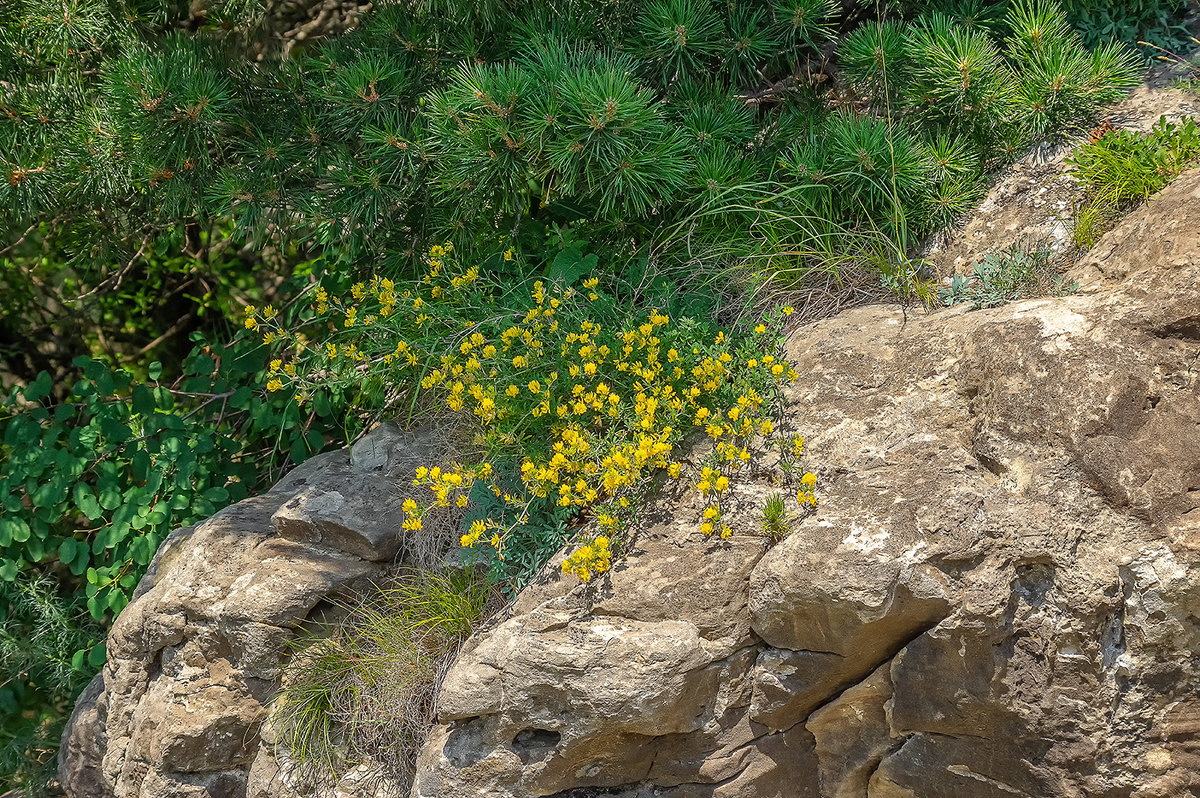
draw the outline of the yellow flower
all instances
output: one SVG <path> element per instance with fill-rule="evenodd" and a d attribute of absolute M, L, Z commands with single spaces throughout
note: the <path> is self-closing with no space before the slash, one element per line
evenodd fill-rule
<path fill-rule="evenodd" d="M 729 479 L 723 475 L 716 478 L 714 483 L 714 487 L 717 492 L 723 492 L 729 488 Z"/>
<path fill-rule="evenodd" d="M 510 397 L 516 397 L 519 393 L 520 390 L 518 386 L 514 384 L 507 387 L 505 391 L 506 395 Z"/>
<path fill-rule="evenodd" d="M 541 389 L 540 383 L 536 380 L 535 380 L 528 383 L 528 390 L 533 394 L 538 394 Z"/>
<path fill-rule="evenodd" d="M 682 467 L 680 463 L 676 462 L 670 464 L 667 469 L 670 477 L 676 479 L 680 476 Z"/>
<path fill-rule="evenodd" d="M 461 547 L 471 547 L 487 530 L 487 525 L 485 521 L 481 520 L 475 520 L 470 526 L 467 534 L 461 535 L 460 542 Z"/>
<path fill-rule="evenodd" d="M 810 487 L 814 486 L 816 484 L 817 478 L 814 473 L 808 472 L 803 475 L 800 480 L 801 483 Z"/>
<path fill-rule="evenodd" d="M 766 328 L 763 324 L 759 324 L 754 328 L 754 332 L 758 334 L 762 334 L 766 332 Z"/>
<path fill-rule="evenodd" d="M 460 508 L 466 508 L 469 502 L 467 495 L 459 495 L 456 500 L 457 506 Z"/>
<path fill-rule="evenodd" d="M 270 345 L 276 340 L 276 336 L 274 332 L 267 332 L 263 337 L 263 341 L 264 345 Z"/>
<path fill-rule="evenodd" d="M 785 316 L 790 316 L 794 312 L 794 308 L 791 306 L 786 306 L 781 309 Z"/>
<path fill-rule="evenodd" d="M 269 368 L 269 372 L 272 373 L 279 371 L 282 365 L 282 361 L 279 359 L 273 359 L 270 363 Z"/>
<path fill-rule="evenodd" d="M 402 506 L 402 510 L 408 515 L 414 515 L 417 511 L 418 507 L 416 502 L 413 499 L 409 498 L 403 501 Z"/>
<path fill-rule="evenodd" d="M 275 392 L 281 390 L 283 386 L 283 382 L 277 378 L 268 381 L 266 385 L 267 390 L 271 392 Z"/>
<path fill-rule="evenodd" d="M 510 247 L 503 253 L 503 257 L 505 261 L 509 261 L 513 260 L 514 254 L 514 249 Z"/>

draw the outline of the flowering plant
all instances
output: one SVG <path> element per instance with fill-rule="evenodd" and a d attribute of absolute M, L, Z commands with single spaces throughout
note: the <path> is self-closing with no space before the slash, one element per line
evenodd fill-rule
<path fill-rule="evenodd" d="M 452 244 L 431 247 L 425 276 L 405 286 L 380 278 L 352 286 L 347 297 L 331 296 L 322 286 L 313 288 L 314 321 L 324 325 L 325 340 L 318 346 L 303 332 L 283 329 L 269 310 L 252 309 L 245 323 L 276 348 L 267 390 L 292 390 L 301 403 L 312 402 L 331 384 L 375 381 L 384 386 L 392 412 L 444 409 L 465 422 L 476 432 L 476 454 L 459 462 L 433 463 L 417 469 L 415 483 L 428 489 L 428 502 L 407 501 L 405 529 L 417 533 L 429 508 L 457 506 L 465 511 L 461 546 L 485 551 L 501 576 L 519 582 L 572 536 L 580 545 L 562 566 L 585 581 L 609 569 L 622 532 L 658 475 L 690 480 L 704 500 L 700 530 L 706 535 L 730 536 L 721 514 L 734 475 L 774 441 L 781 389 L 797 375 L 779 355 L 781 321 L 793 311 L 786 306 L 737 339 L 686 318 L 674 319 L 659 309 L 629 311 L 601 288 L 597 276 L 583 280 L 579 287 L 535 279 L 518 291 L 457 262 Z M 701 430 L 713 445 L 701 464 L 690 469 L 672 454 L 685 435 Z M 800 478 L 802 502 L 811 499 L 814 476 Z M 792 460 L 802 452 L 802 439 L 791 437 Z M 549 524 L 559 531 L 535 541 Z"/>

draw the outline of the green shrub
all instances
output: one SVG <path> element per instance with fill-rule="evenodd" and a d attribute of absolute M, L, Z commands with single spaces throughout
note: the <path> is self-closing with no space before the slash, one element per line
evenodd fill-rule
<path fill-rule="evenodd" d="M 1021 239 L 1005 249 L 989 254 L 976 263 L 970 276 L 955 275 L 952 284 L 941 291 L 940 297 L 946 306 L 969 302 L 972 309 L 996 307 L 1018 299 L 1046 295 L 1062 295 L 1074 291 L 1077 286 L 1066 284 L 1056 269 L 1052 251 L 1043 243 Z"/>
<path fill-rule="evenodd" d="M 105 661 L 104 636 L 112 619 L 125 607 L 159 544 L 173 529 L 195 523 L 275 479 L 287 461 L 299 462 L 350 431 L 355 421 L 338 395 L 302 416 L 295 405 L 279 397 L 264 398 L 257 388 L 266 377 L 263 346 L 213 347 L 200 342 L 182 365 L 182 378 L 160 382 L 161 364 L 150 364 L 146 381 L 98 360 L 82 358 L 76 364 L 84 375 L 54 400 L 51 376 L 44 371 L 23 390 L 13 389 L 0 399 L 0 640 L 0 664 L 9 679 L 0 692 L 0 766 L 11 783 L 36 791 L 44 786 L 65 713 L 78 690 Z"/>
<path fill-rule="evenodd" d="M 1160 190 L 1200 158 L 1200 128 L 1194 118 L 1186 117 L 1178 123 L 1168 123 L 1164 117 L 1147 133 L 1124 130 L 1105 131 L 1079 147 L 1068 161 L 1074 168 L 1074 175 L 1084 188 L 1084 196 L 1076 212 L 1074 242 L 1081 249 L 1089 249 L 1115 222 L 1119 216 Z"/>
<path fill-rule="evenodd" d="M 103 635 L 99 624 L 89 617 L 82 594 L 64 595 L 58 580 L 48 573 L 26 579 L 0 582 L 0 673 L 5 676 L 0 689 L 0 783 L 25 795 L 42 795 L 55 777 L 55 756 L 65 720 L 77 695 L 103 661 L 104 648 L 95 644 Z M 73 652 L 88 653 L 84 658 Z"/>
<path fill-rule="evenodd" d="M 1143 42 L 1173 50 L 1185 45 L 1190 35 L 1182 21 L 1189 6 L 1188 0 L 1062 0 L 1073 26 L 1079 29 L 1087 46 L 1096 47 L 1113 40 L 1134 44 Z"/>
<path fill-rule="evenodd" d="M 127 0 L 92 8 L 84 26 L 68 29 L 47 0 L 18 0 L 0 11 L 7 33 L 0 58 L 13 76 L 0 95 L 0 160 L 8 178 L 1 184 L 0 225 L 16 232 L 43 222 L 46 240 L 80 260 L 126 261 L 148 241 L 157 252 L 215 224 L 255 250 L 317 257 L 346 272 L 383 266 L 393 279 L 414 274 L 430 244 L 449 239 L 486 268 L 501 268 L 500 255 L 515 243 L 527 255 L 551 228 L 569 228 L 606 250 L 628 254 L 653 252 L 657 261 L 707 264 L 715 274 L 786 236 L 792 251 L 836 250 L 819 237 L 874 229 L 894 237 L 904 249 L 966 208 L 982 175 L 1030 142 L 1086 120 L 1136 78 L 1133 63 L 1114 47 L 1088 54 L 1049 0 L 1025 0 L 1000 22 L 974 6 L 953 15 L 928 14 L 908 24 L 872 21 L 851 34 L 836 56 L 880 104 L 868 114 L 833 113 L 819 85 L 801 80 L 802 61 L 832 46 L 842 11 L 831 0 L 794 0 L 761 5 L 695 0 L 647 0 L 629 5 L 573 0 L 546 3 L 389 5 L 366 14 L 359 29 L 283 61 L 249 62 L 234 44 L 236 27 L 175 30 L 166 11 L 145 16 Z M 926 153 L 947 136 L 966 169 L 947 176 L 931 165 Z M 765 213 L 775 231 L 760 238 Z"/>
<path fill-rule="evenodd" d="M 848 76 L 890 109 L 901 112 L 934 135 L 967 142 L 970 154 L 986 163 L 999 161 L 1031 142 L 1049 138 L 1092 117 L 1098 107 L 1120 98 L 1137 80 L 1140 71 L 1132 54 L 1114 43 L 1089 52 L 1057 4 L 1024 0 L 1013 4 L 1003 22 L 1007 34 L 1001 39 L 984 26 L 967 24 L 948 15 L 934 14 L 905 25 L 893 22 L 867 22 L 848 37 L 843 49 Z"/>

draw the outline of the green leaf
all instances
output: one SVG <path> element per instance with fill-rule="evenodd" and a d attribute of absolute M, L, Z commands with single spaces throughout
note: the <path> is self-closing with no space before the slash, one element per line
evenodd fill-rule
<path fill-rule="evenodd" d="M 119 419 L 110 415 L 106 415 L 101 418 L 100 423 L 101 432 L 105 439 L 110 443 L 120 443 L 129 439 L 131 434 L 129 427 Z"/>
<path fill-rule="evenodd" d="M 119 507 L 122 501 L 122 495 L 119 489 L 114 485 L 107 485 L 99 492 L 99 504 L 103 509 L 111 511 Z"/>
<path fill-rule="evenodd" d="M 106 658 L 106 643 L 102 641 L 92 648 L 88 656 L 88 662 L 91 667 L 98 669 L 104 665 Z"/>
<path fill-rule="evenodd" d="M 15 580 L 19 573 L 19 567 L 17 562 L 13 560 L 5 558 L 0 560 L 0 579 L 11 582 Z"/>
<path fill-rule="evenodd" d="M 132 476 L 135 482 L 144 483 L 148 481 L 151 465 L 151 459 L 149 453 L 144 450 L 139 450 L 134 455 L 131 461 Z"/>
<path fill-rule="evenodd" d="M 547 272 L 547 279 L 551 281 L 560 281 L 565 285 L 571 285 L 583 276 L 594 270 L 598 262 L 598 256 L 589 252 L 585 257 L 579 249 L 569 248 L 563 250 L 557 254 Z"/>
<path fill-rule="evenodd" d="M 24 397 L 27 401 L 36 403 L 49 396 L 52 386 L 52 381 L 49 373 L 45 371 L 41 371 L 33 382 L 28 385 L 24 392 Z"/>
<path fill-rule="evenodd" d="M 216 504 L 220 504 L 224 502 L 229 498 L 229 494 L 226 488 L 218 486 L 207 488 L 202 494 L 205 500 Z"/>
<path fill-rule="evenodd" d="M 148 415 L 152 413 L 156 410 L 156 404 L 154 394 L 152 390 L 144 385 L 139 385 L 134 388 L 132 395 L 132 408 L 135 413 L 142 415 Z"/>
<path fill-rule="evenodd" d="M 20 543 L 24 543 L 30 540 L 31 534 L 31 530 L 28 524 L 24 521 L 20 519 L 7 519 L 11 540 Z"/>
<path fill-rule="evenodd" d="M 318 417 L 324 418 L 328 417 L 332 414 L 332 410 L 329 399 L 325 391 L 318 391 L 314 397 L 314 410 Z"/>
<path fill-rule="evenodd" d="M 62 485 L 55 480 L 40 485 L 32 494 L 30 498 L 35 508 L 56 508 L 66 497 Z"/>
<path fill-rule="evenodd" d="M 162 374 L 163 366 L 160 361 L 154 361 L 149 364 L 147 373 L 150 380 L 158 380 Z"/>
<path fill-rule="evenodd" d="M 106 603 L 108 608 L 115 614 L 119 613 L 128 603 L 128 599 L 123 591 L 114 588 L 109 592 Z"/>
<path fill-rule="evenodd" d="M 75 503 L 78 508 L 90 521 L 94 521 L 98 519 L 103 515 L 103 511 L 100 506 L 91 488 L 86 483 L 76 483 L 73 492 L 73 496 Z"/>
<path fill-rule="evenodd" d="M 60 545 L 58 549 L 58 556 L 60 561 L 68 565 L 73 563 L 79 547 L 79 542 L 72 538 L 66 538 Z"/>
<path fill-rule="evenodd" d="M 106 397 L 111 395 L 114 387 L 111 369 L 104 361 L 92 359 L 84 369 L 85 375 L 93 384 L 97 393 L 101 396 Z"/>

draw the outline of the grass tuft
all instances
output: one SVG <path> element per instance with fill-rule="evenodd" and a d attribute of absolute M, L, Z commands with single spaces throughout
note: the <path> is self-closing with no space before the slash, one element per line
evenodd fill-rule
<path fill-rule="evenodd" d="M 434 720 L 434 700 L 439 681 L 463 642 L 494 606 L 495 592 L 481 573 L 471 568 L 439 572 L 407 570 L 400 573 L 393 584 L 357 603 L 341 605 L 345 617 L 321 630 L 324 636 L 306 643 L 285 669 L 282 688 L 274 702 L 268 728 L 276 743 L 276 755 L 290 781 L 320 792 L 330 791 L 341 776 L 363 763 L 406 793 L 415 775 L 416 756 Z"/>

